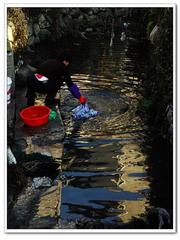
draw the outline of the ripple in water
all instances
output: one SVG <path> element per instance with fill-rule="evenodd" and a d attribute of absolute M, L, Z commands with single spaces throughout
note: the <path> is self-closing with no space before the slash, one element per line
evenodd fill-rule
<path fill-rule="evenodd" d="M 71 110 L 77 106 L 77 101 L 72 98 L 68 91 L 62 92 L 62 108 L 67 136 L 65 140 L 64 151 L 64 156 L 61 175 L 65 177 L 66 183 L 62 191 L 61 219 L 78 221 L 84 218 L 90 221 L 98 220 L 107 226 L 106 227 L 129 222 L 134 218 L 140 218 L 148 205 L 147 197 L 142 193 L 149 190 L 149 182 L 147 174 L 145 161 L 146 157 L 141 150 L 141 143 L 144 137 L 144 125 L 136 112 L 138 101 L 138 94 L 133 90 L 135 89 L 133 81 L 128 79 L 128 84 L 125 83 L 127 79 L 123 73 L 123 64 L 129 63 L 131 60 L 125 57 L 125 52 L 122 48 L 114 49 L 110 54 L 105 48 L 101 55 L 96 55 L 96 68 L 90 67 L 86 68 L 86 73 L 77 74 L 72 77 L 87 97 L 91 107 L 100 112 L 100 116 L 84 121 L 73 121 L 70 115 Z"/>

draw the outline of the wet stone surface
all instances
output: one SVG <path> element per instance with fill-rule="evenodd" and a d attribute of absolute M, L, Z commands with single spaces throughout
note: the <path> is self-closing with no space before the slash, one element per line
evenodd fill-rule
<path fill-rule="evenodd" d="M 61 196 L 61 181 L 53 182 L 59 172 L 58 168 L 60 167 L 63 148 L 63 140 L 65 135 L 63 122 L 58 108 L 56 109 L 57 113 L 56 119 L 48 122 L 47 124 L 37 127 L 32 127 L 25 125 L 19 115 L 19 112 L 26 107 L 26 100 L 25 96 L 26 92 L 26 88 L 17 88 L 16 93 L 16 102 L 17 106 L 16 110 L 15 139 L 14 151 L 16 158 L 23 169 L 24 173 L 29 180 L 28 185 L 24 187 L 21 193 L 17 197 L 13 207 L 8 214 L 8 229 L 48 229 L 55 228 L 58 222 Z M 39 187 L 35 188 L 35 184 L 32 180 L 32 178 L 44 179 L 49 179 L 49 182 Z M 43 96 L 40 96 L 37 100 L 37 105 L 43 105 Z"/>
<path fill-rule="evenodd" d="M 61 190 L 61 182 L 58 182 L 57 185 L 49 187 L 34 188 L 33 181 L 29 178 L 28 184 L 18 197 L 15 204 L 12 209 L 8 217 L 8 229 L 35 229 L 54 228 L 57 224 L 57 218 L 59 215 L 60 196 Z"/>
<path fill-rule="evenodd" d="M 22 121 L 19 114 L 22 109 L 26 107 L 26 88 L 18 88 L 16 91 L 16 99 L 17 103 L 16 114 L 15 137 L 15 141 L 16 145 L 15 148 L 24 152 L 27 154 L 38 153 L 43 155 L 52 156 L 52 158 L 60 158 L 62 150 L 62 141 L 65 135 L 64 128 L 61 116 L 59 111 L 57 107 L 57 114 L 58 112 L 56 119 L 51 121 L 50 120 L 45 124 L 41 126 L 34 127 L 28 126 Z M 45 96 L 41 96 L 43 97 L 37 100 L 39 100 L 38 105 L 43 105 L 43 101 L 42 101 Z"/>
<path fill-rule="evenodd" d="M 58 108 L 56 109 L 57 113 L 57 116 L 55 120 L 50 120 L 45 124 L 41 126 L 35 127 L 28 126 L 24 124 L 24 123 L 20 117 L 19 113 L 22 109 L 26 107 L 26 97 L 25 99 L 26 92 L 26 88 L 18 88 L 16 91 L 16 98 L 17 104 L 16 115 L 17 117 L 15 127 L 15 139 L 14 152 L 17 158 L 26 170 L 27 174 L 34 177 L 36 176 L 40 176 L 44 175 L 48 176 L 48 168 L 50 173 L 51 172 L 55 171 L 57 175 L 56 170 L 61 162 L 61 158 L 63 150 L 63 144 L 62 142 L 64 138 L 65 133 L 64 131 L 64 127 L 60 113 Z M 43 98 L 46 96 L 40 96 L 37 100 L 37 105 L 43 105 Z"/>

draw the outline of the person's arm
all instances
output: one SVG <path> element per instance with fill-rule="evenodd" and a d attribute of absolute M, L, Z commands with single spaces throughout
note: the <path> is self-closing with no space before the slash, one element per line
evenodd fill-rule
<path fill-rule="evenodd" d="M 81 104 L 83 104 L 87 102 L 87 101 L 86 97 L 82 96 L 79 89 L 77 85 L 72 82 L 74 81 L 72 81 L 70 76 L 68 74 L 65 78 L 65 81 L 69 89 L 69 90 L 73 96 L 79 100 Z"/>

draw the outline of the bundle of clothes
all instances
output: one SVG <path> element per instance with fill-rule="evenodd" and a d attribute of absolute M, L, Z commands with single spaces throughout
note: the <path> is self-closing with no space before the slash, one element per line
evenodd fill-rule
<path fill-rule="evenodd" d="M 82 104 L 73 109 L 72 112 L 73 117 L 75 120 L 86 119 L 97 116 L 99 113 L 100 112 L 93 110 L 95 109 L 90 109 L 88 103 L 84 103 L 86 104 Z"/>

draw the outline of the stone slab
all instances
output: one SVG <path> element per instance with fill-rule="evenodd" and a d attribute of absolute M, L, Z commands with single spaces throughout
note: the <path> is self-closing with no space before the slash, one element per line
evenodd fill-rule
<path fill-rule="evenodd" d="M 54 228 L 57 226 L 60 215 L 59 214 L 60 203 L 62 186 L 61 182 L 59 182 L 57 186 L 53 186 L 47 189 L 40 197 L 38 202 L 37 207 L 36 213 L 29 223 L 28 229 L 43 229 Z"/>
<path fill-rule="evenodd" d="M 60 112 L 58 106 L 56 109 L 57 115 L 55 120 L 50 120 L 45 124 L 41 126 L 36 127 L 32 127 L 25 125 L 21 118 L 19 114 L 22 109 L 26 107 L 26 88 L 25 87 L 21 88 L 16 88 L 16 113 L 15 136 L 15 148 L 19 151 L 28 155 L 32 154 L 37 153 L 51 157 L 56 160 L 60 159 L 62 155 L 63 147 L 62 141 L 63 141 L 65 134 L 64 127 Z"/>
<path fill-rule="evenodd" d="M 37 189 L 32 188 L 32 185 L 25 188 L 19 195 L 16 200 L 16 202 L 12 209 L 10 214 L 8 216 L 8 229 L 50 229 L 54 228 L 58 225 L 59 217 L 59 211 L 61 199 L 62 182 L 58 181 L 57 185 L 52 186 L 47 188 L 46 187 Z"/>

